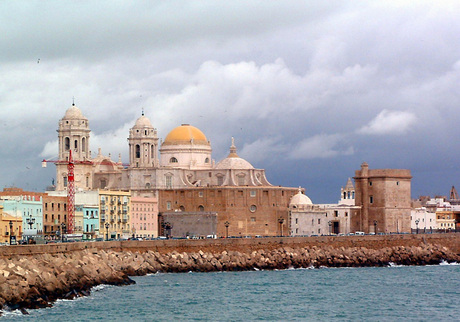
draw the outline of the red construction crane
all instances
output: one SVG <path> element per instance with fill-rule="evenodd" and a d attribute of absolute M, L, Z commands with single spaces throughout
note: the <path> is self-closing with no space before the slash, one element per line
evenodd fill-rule
<path fill-rule="evenodd" d="M 42 167 L 46 167 L 46 163 L 49 162 L 56 163 L 67 164 L 68 173 L 67 174 L 67 204 L 68 214 L 67 233 L 70 234 L 74 233 L 75 225 L 75 185 L 74 168 L 75 164 L 93 164 L 93 162 L 88 160 L 84 161 L 74 161 L 72 157 L 72 150 L 69 150 L 69 156 L 68 160 L 42 160 Z M 127 166 L 130 164 L 120 164 L 123 166 Z M 104 165 L 104 162 L 100 163 Z"/>
<path fill-rule="evenodd" d="M 69 151 L 68 170 L 67 195 L 68 218 L 68 227 L 67 231 L 70 235 L 74 232 L 75 222 L 75 195 L 74 172 L 74 164 L 72 156 L 72 150 Z"/>
<path fill-rule="evenodd" d="M 67 178 L 67 211 L 68 215 L 67 228 L 67 233 L 72 234 L 75 228 L 75 184 L 74 167 L 75 163 L 82 164 L 92 164 L 92 161 L 74 161 L 72 157 L 72 150 L 69 150 L 69 156 L 68 160 L 42 160 L 42 167 L 46 167 L 46 163 L 48 162 L 64 164 L 67 164 L 67 171 L 68 169 Z"/>

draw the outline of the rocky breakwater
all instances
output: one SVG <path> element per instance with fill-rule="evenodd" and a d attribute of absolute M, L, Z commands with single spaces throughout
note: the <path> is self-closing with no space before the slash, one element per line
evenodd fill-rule
<path fill-rule="evenodd" d="M 372 249 L 362 247 L 348 248 L 334 248 L 330 246 L 318 247 L 281 247 L 270 250 L 260 249 L 246 252 L 242 251 L 227 251 L 215 252 L 209 251 L 160 253 L 156 251 L 134 252 L 128 251 L 120 252 L 99 249 L 76 251 L 52 255 L 47 254 L 28 256 L 19 256 L 0 259 L 0 308 L 20 309 L 35 308 L 48 306 L 58 298 L 73 298 L 77 296 L 88 295 L 91 287 L 100 284 L 108 284 L 121 285 L 135 283 L 127 276 L 136 276 L 160 272 L 190 272 L 235 271 L 263 269 L 267 270 L 295 268 L 388 266 L 392 263 L 400 265 L 417 265 L 438 264 L 443 261 L 452 262 L 460 262 L 460 256 L 444 247 L 435 245 L 406 247 L 402 246 Z"/>
<path fill-rule="evenodd" d="M 0 258 L 0 309 L 14 310 L 19 309 L 25 314 L 29 308 L 40 308 L 50 306 L 56 299 L 72 299 L 76 297 L 89 295 L 90 289 L 94 286 L 102 284 L 119 285 L 125 285 L 135 283 L 123 271 L 114 269 L 110 264 L 107 254 L 102 255 L 86 251 L 79 251 L 70 253 L 52 254 L 43 254 L 31 256 L 13 256 L 6 258 Z"/>

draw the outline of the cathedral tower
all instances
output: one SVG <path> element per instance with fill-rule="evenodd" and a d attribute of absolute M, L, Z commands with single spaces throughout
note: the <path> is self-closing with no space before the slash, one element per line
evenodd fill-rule
<path fill-rule="evenodd" d="M 134 126 L 130 130 L 128 141 L 129 143 L 129 158 L 130 168 L 153 168 L 158 166 L 158 143 L 157 130 L 152 125 L 149 119 L 142 113 L 142 117 L 138 118 Z"/>
<path fill-rule="evenodd" d="M 76 188 L 89 189 L 91 180 L 91 157 L 89 148 L 90 132 L 88 119 L 84 117 L 79 108 L 73 104 L 66 112 L 63 118 L 59 121 L 58 136 L 59 154 L 58 158 L 59 160 L 56 164 L 57 170 L 56 186 L 57 190 L 64 190 L 67 186 L 67 162 L 69 159 L 69 152 L 72 151 L 72 158 L 75 162 L 75 184 Z"/>

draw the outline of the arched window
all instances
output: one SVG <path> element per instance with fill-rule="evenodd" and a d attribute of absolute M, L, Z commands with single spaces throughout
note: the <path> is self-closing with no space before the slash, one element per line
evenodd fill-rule
<path fill-rule="evenodd" d="M 67 136 L 64 141 L 65 149 L 67 152 L 70 148 L 70 140 Z"/>
<path fill-rule="evenodd" d="M 135 158 L 140 158 L 140 145 L 136 145 L 135 148 Z"/>
<path fill-rule="evenodd" d="M 74 149 L 77 150 L 78 150 L 78 141 L 76 140 L 74 140 Z"/>
<path fill-rule="evenodd" d="M 198 211 L 200 212 L 204 212 L 204 207 L 205 206 L 201 205 L 198 207 Z"/>
<path fill-rule="evenodd" d="M 207 163 L 211 162 L 210 161 L 209 158 L 206 158 L 204 162 Z"/>
<path fill-rule="evenodd" d="M 170 163 L 178 163 L 178 162 L 177 158 L 173 157 L 170 158 Z"/>
<path fill-rule="evenodd" d="M 85 152 L 86 150 L 86 139 L 84 136 L 82 139 L 82 151 Z"/>
<path fill-rule="evenodd" d="M 181 205 L 180 208 L 179 206 L 180 211 L 185 211 L 185 207 Z"/>

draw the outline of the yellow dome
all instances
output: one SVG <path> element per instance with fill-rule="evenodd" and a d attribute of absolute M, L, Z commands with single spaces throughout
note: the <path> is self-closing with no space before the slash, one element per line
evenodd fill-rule
<path fill-rule="evenodd" d="M 201 144 L 210 145 L 205 135 L 197 128 L 188 124 L 182 124 L 181 126 L 177 127 L 170 132 L 166 137 L 163 144 L 192 144 L 190 143 L 197 144 Z"/>

